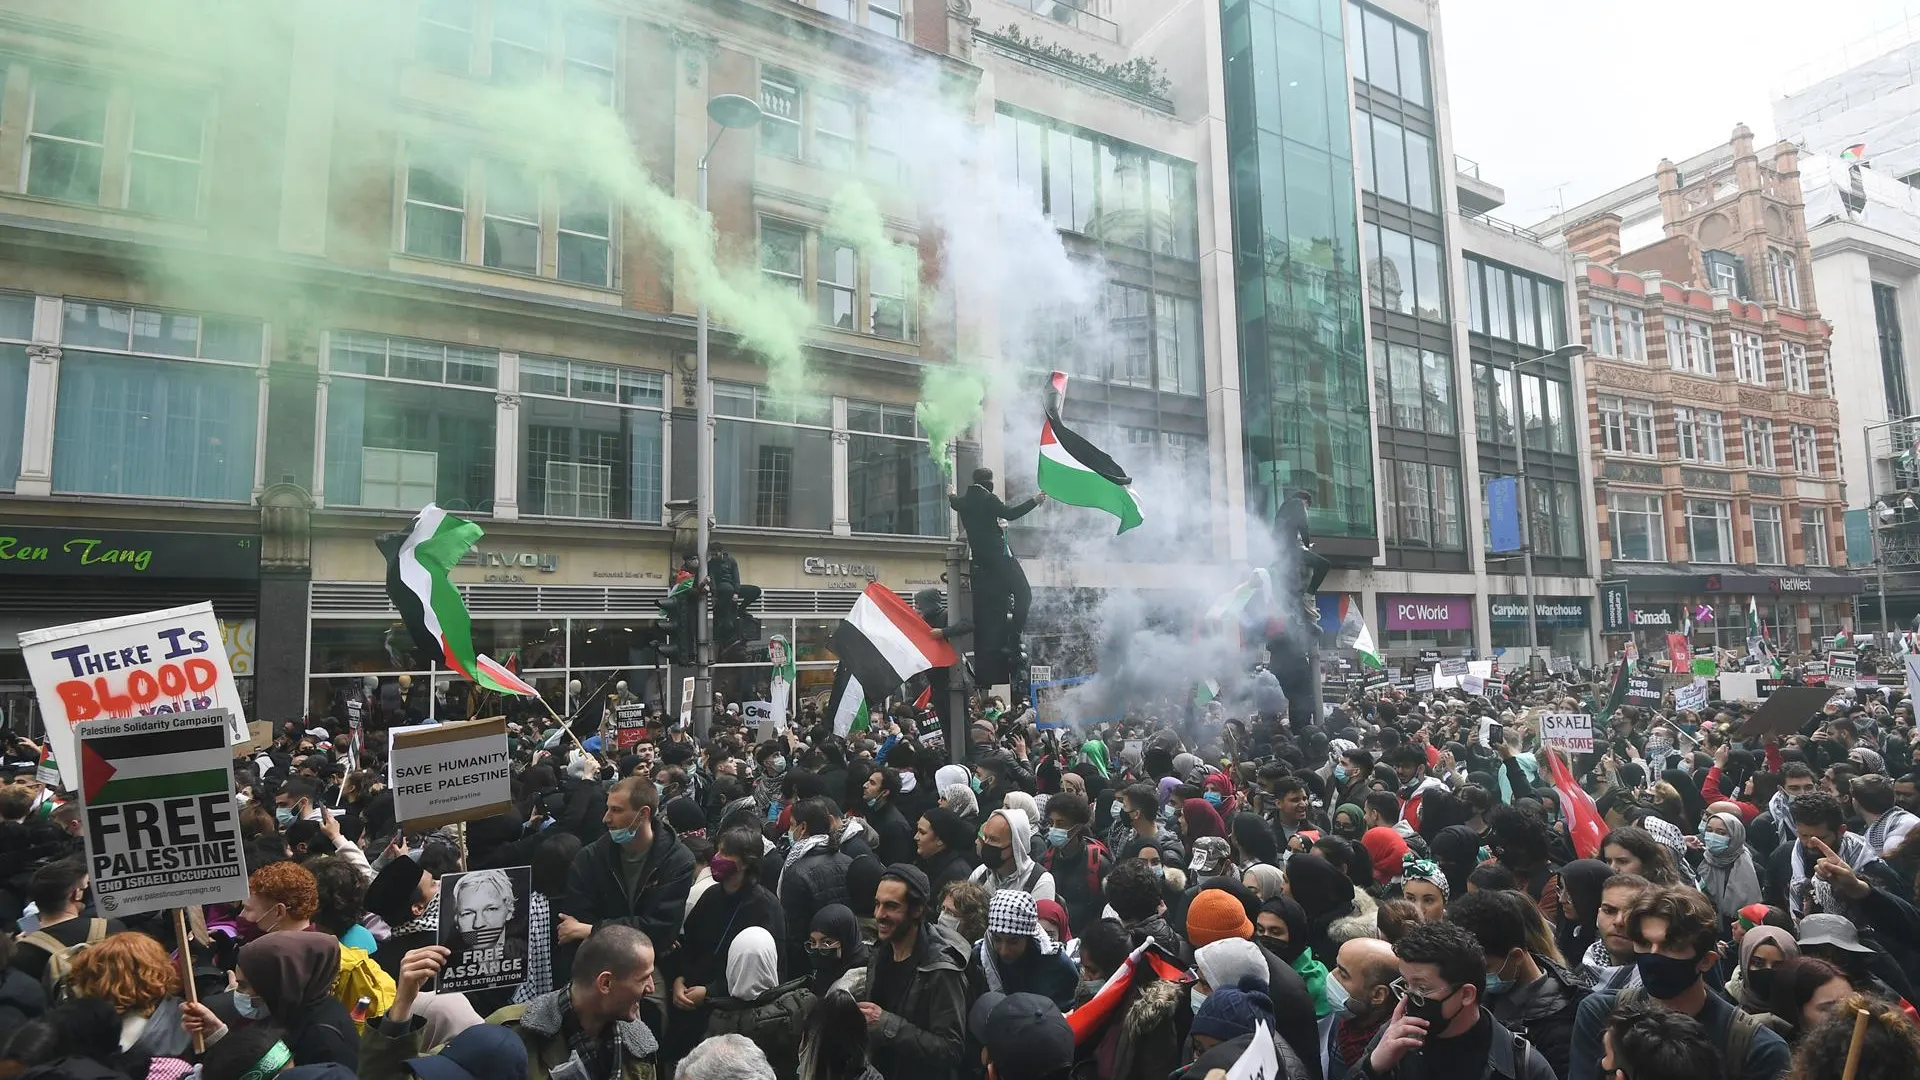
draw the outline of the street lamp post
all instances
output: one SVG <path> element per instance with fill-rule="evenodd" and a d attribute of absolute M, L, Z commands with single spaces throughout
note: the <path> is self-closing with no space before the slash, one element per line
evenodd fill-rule
<path fill-rule="evenodd" d="M 1920 414 L 1865 425 L 1863 432 L 1863 446 L 1868 473 L 1866 506 L 1869 514 L 1871 554 L 1875 567 L 1878 598 L 1880 632 L 1883 637 L 1889 632 L 1889 620 L 1887 610 L 1884 548 L 1879 538 L 1883 525 L 1881 511 L 1886 508 L 1888 517 L 1893 516 L 1891 509 L 1876 501 L 1874 482 L 1873 432 L 1900 425 L 1920 423 Z"/>
<path fill-rule="evenodd" d="M 1527 652 L 1529 671 L 1538 648 L 1536 585 L 1528 492 L 1528 478 L 1523 439 L 1525 416 L 1524 398 L 1520 381 L 1521 369 L 1529 365 L 1556 359 L 1572 361 L 1585 354 L 1588 349 L 1582 344 L 1568 344 L 1542 355 L 1514 362 L 1509 369 L 1513 377 L 1512 391 L 1515 408 L 1514 441 L 1517 463 L 1517 487 L 1516 492 L 1526 594 Z"/>
<path fill-rule="evenodd" d="M 697 655 L 695 669 L 693 725 L 697 738 L 706 739 L 711 721 L 713 644 L 708 559 L 714 500 L 713 477 L 713 441 L 709 368 L 709 313 L 704 291 L 697 299 L 695 395 L 696 401 L 696 569 Z M 728 130 L 757 127 L 762 115 L 759 105 L 748 97 L 725 93 L 709 99 L 706 112 L 719 129 L 697 162 L 697 207 L 703 220 L 707 217 L 709 158 Z"/>

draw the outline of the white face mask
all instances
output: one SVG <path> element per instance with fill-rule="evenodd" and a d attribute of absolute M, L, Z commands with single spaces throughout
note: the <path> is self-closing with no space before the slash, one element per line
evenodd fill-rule
<path fill-rule="evenodd" d="M 942 910 L 937 919 L 938 925 L 958 935 L 963 936 L 958 916 L 950 911 Z"/>

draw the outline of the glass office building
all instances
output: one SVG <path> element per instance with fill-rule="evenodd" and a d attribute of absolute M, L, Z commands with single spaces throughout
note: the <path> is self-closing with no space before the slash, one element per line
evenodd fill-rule
<path fill-rule="evenodd" d="M 1319 550 L 1333 559 L 1364 560 L 1378 551 L 1362 281 L 1362 255 L 1351 128 L 1343 5 L 1336 0 L 1222 0 L 1233 224 L 1235 235 L 1244 444 L 1248 513 L 1269 520 L 1291 491 L 1306 490 L 1313 496 L 1312 526 Z"/>

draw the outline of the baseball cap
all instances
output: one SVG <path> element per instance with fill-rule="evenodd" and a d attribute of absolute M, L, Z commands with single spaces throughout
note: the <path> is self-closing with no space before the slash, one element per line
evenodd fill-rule
<path fill-rule="evenodd" d="M 1041 1080 L 1070 1069 L 1074 1059 L 1074 1040 L 1072 1031 L 1052 999 L 1029 993 L 1003 994 L 989 991 L 974 1003 L 969 1013 L 969 1032 L 985 1048 L 988 1059 L 1002 1080 Z"/>
<path fill-rule="evenodd" d="M 408 1070 L 423 1080 L 519 1080 L 529 1074 L 526 1045 L 513 1030 L 502 1026 L 481 1024 L 463 1031 L 452 1039 L 439 1053 L 410 1059 L 405 1063 Z"/>
<path fill-rule="evenodd" d="M 1198 838 L 1194 841 L 1193 852 L 1187 869 L 1191 872 L 1204 872 L 1211 871 L 1230 856 L 1230 849 L 1225 838 L 1208 836 Z"/>
<path fill-rule="evenodd" d="M 1798 942 L 1802 947 L 1820 945 L 1831 946 L 1848 952 L 1871 954 L 1874 950 L 1860 942 L 1856 925 L 1843 916 L 1832 914 L 1811 914 L 1802 918 L 1799 925 Z"/>

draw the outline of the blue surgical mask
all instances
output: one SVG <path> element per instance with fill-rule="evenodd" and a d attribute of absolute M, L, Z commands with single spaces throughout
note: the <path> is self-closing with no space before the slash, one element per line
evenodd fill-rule
<path fill-rule="evenodd" d="M 1204 793 L 1204 799 L 1211 805 L 1217 808 L 1222 805 L 1223 797 L 1219 792 L 1209 791 Z"/>
<path fill-rule="evenodd" d="M 609 830 L 609 837 L 616 846 L 623 846 L 633 841 L 637 836 L 637 829 L 631 828 Z"/>
<path fill-rule="evenodd" d="M 1717 853 L 1726 851 L 1731 846 L 1731 837 L 1724 834 L 1708 832 L 1701 835 L 1702 845 L 1709 851 Z"/>
<path fill-rule="evenodd" d="M 251 1020 L 264 1020 L 270 1018 L 270 1012 L 260 999 L 250 994 L 237 991 L 233 994 L 232 1000 L 236 1011 L 241 1017 Z"/>
<path fill-rule="evenodd" d="M 1336 766 L 1333 770 L 1333 777 L 1336 782 L 1341 783 L 1346 783 L 1349 777 L 1349 773 L 1345 766 Z"/>
<path fill-rule="evenodd" d="M 1069 834 L 1067 829 L 1055 826 L 1047 829 L 1047 838 L 1050 846 L 1057 849 L 1067 844 Z"/>
<path fill-rule="evenodd" d="M 275 813 L 277 823 L 283 829 L 294 823 L 296 816 L 295 809 L 288 807 L 277 807 Z"/>
<path fill-rule="evenodd" d="M 1150 868 L 1157 878 L 1164 879 L 1166 874 L 1166 866 L 1159 864 L 1155 864 Z"/>
<path fill-rule="evenodd" d="M 1324 985 L 1328 1004 L 1331 1010 L 1336 1013 L 1345 1013 L 1351 997 L 1342 983 L 1330 974 L 1325 980 Z"/>
<path fill-rule="evenodd" d="M 969 783 L 972 791 L 978 794 L 984 789 L 981 781 L 977 775 L 969 777 Z"/>
<path fill-rule="evenodd" d="M 784 772 L 787 767 L 787 759 L 781 755 L 774 755 L 767 760 L 766 765 L 769 772 L 776 774 Z"/>

